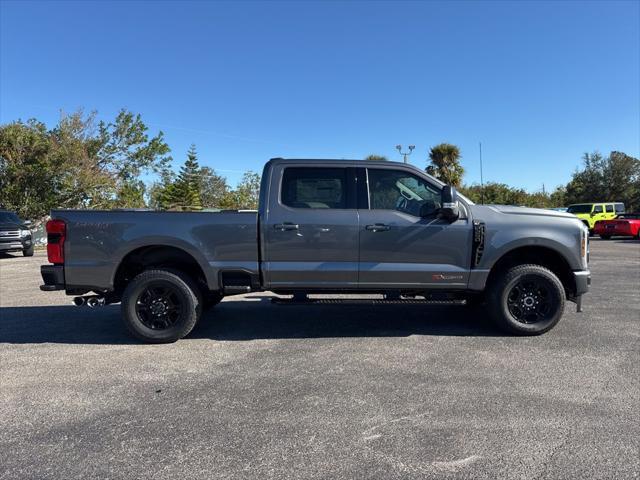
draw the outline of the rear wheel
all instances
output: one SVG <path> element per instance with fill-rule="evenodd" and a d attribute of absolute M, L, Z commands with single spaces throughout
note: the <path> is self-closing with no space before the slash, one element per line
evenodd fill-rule
<path fill-rule="evenodd" d="M 508 269 L 501 278 L 489 287 L 488 302 L 490 313 L 497 325 L 502 329 L 508 332 L 520 335 L 536 335 L 544 333 L 554 327 L 560 319 L 564 311 L 566 297 L 563 285 L 554 273 L 540 265 L 520 265 Z"/>
<path fill-rule="evenodd" d="M 139 339 L 149 343 L 167 343 L 174 342 L 190 333 L 201 315 L 203 302 L 200 291 L 189 277 L 180 272 L 168 270 L 147 270 L 138 275 L 129 283 L 124 292 L 121 305 L 124 322 L 130 333 Z"/>

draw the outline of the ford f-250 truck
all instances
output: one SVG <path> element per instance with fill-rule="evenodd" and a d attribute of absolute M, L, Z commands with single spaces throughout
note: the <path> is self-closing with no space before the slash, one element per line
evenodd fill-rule
<path fill-rule="evenodd" d="M 119 302 L 125 324 L 134 336 L 151 343 L 172 342 L 189 334 L 205 308 L 215 305 L 223 296 L 268 290 L 278 294 L 349 293 L 383 294 L 391 301 L 447 301 L 482 305 L 501 328 L 516 334 L 533 335 L 548 331 L 561 319 L 567 299 L 578 304 L 589 288 L 588 233 L 581 221 L 571 214 L 528 208 L 474 204 L 451 188 L 413 166 L 392 162 L 366 161 L 272 159 L 266 164 L 262 177 L 258 212 L 158 212 L 55 210 L 47 226 L 49 265 L 42 266 L 43 290 L 65 290 L 79 304 L 96 305 Z"/>

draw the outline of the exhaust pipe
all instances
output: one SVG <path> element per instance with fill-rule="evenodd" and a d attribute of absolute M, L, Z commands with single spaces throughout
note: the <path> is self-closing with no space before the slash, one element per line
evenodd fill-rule
<path fill-rule="evenodd" d="M 97 296 L 79 296 L 73 298 L 73 304 L 77 306 L 83 306 L 85 305 L 91 308 L 95 308 L 97 307 L 104 306 L 106 303 L 105 297 Z"/>
<path fill-rule="evenodd" d="M 94 308 L 104 306 L 105 302 L 105 301 L 104 297 L 91 297 L 87 300 L 87 304 L 90 308 Z"/>

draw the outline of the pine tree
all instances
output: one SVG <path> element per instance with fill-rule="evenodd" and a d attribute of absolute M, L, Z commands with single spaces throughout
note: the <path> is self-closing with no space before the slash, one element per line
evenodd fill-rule
<path fill-rule="evenodd" d="M 198 210 L 202 209 L 201 195 L 200 191 L 201 183 L 199 180 L 200 170 L 195 145 L 192 144 L 187 154 L 187 158 L 184 164 L 181 168 L 178 178 L 173 187 L 167 193 L 167 203 L 171 209 L 192 210 Z"/>

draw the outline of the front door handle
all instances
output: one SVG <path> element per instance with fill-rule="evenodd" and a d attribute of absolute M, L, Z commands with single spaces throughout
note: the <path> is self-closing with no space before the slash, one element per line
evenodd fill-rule
<path fill-rule="evenodd" d="M 280 224 L 275 224 L 274 227 L 276 230 L 283 231 L 289 231 L 298 230 L 300 225 L 287 222 L 284 223 Z"/>
<path fill-rule="evenodd" d="M 371 225 L 367 225 L 366 224 L 365 229 L 373 232 L 386 231 L 390 230 L 390 226 L 385 224 L 377 223 L 375 224 Z"/>

